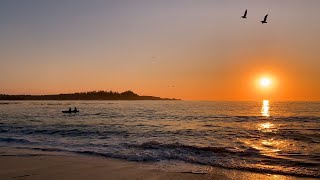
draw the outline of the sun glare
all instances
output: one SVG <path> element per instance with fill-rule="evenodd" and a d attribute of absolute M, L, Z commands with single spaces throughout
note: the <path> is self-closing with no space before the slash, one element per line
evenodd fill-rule
<path fill-rule="evenodd" d="M 271 79 L 266 77 L 264 77 L 260 79 L 260 85 L 263 87 L 269 87 L 271 84 Z"/>

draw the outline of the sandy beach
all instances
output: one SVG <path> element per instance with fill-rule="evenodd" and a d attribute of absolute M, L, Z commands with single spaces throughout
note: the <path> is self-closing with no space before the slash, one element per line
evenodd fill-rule
<path fill-rule="evenodd" d="M 149 179 L 153 180 L 168 179 L 184 179 L 188 180 L 195 179 L 285 179 L 289 180 L 300 179 L 313 179 L 273 174 L 266 174 L 218 168 L 213 168 L 211 173 L 203 174 L 197 174 L 185 172 L 171 172 L 150 168 L 150 164 L 146 163 L 132 162 L 123 160 L 108 158 L 82 155 L 71 153 L 65 153 L 49 152 L 21 149 L 1 147 L 0 150 L 0 175 L 1 179 Z"/>

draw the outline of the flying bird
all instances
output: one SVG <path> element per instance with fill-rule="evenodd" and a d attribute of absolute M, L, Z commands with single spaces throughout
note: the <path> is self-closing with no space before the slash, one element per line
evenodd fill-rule
<path fill-rule="evenodd" d="M 243 16 L 241 16 L 241 17 L 246 19 L 247 17 L 247 8 Z"/>
<path fill-rule="evenodd" d="M 263 22 L 262 20 L 261 22 L 262 24 L 267 23 L 267 21 L 268 13 L 264 18 Z"/>

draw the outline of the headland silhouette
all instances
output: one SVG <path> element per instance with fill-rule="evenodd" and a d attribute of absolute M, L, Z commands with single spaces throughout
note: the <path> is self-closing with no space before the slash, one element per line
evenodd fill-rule
<path fill-rule="evenodd" d="M 181 99 L 169 98 L 164 98 L 153 96 L 141 96 L 131 91 L 126 91 L 121 93 L 112 91 L 89 91 L 91 92 L 87 92 L 73 93 L 67 94 L 45 95 L 14 95 L 0 94 L 0 100 L 179 100 Z"/>

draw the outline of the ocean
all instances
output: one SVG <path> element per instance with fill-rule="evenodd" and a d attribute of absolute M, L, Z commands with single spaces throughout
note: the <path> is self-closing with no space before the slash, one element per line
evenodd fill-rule
<path fill-rule="evenodd" d="M 266 100 L 253 102 L 223 102 L 201 101 L 0 101 L 0 146 L 48 151 L 54 151 L 71 152 L 96 156 L 116 158 L 147 163 L 154 167 L 172 171 L 186 171 L 198 173 L 210 173 L 211 167 L 245 170 L 257 172 L 283 174 L 308 177 L 320 177 L 320 102 L 274 102 Z M 77 107 L 80 113 L 74 114 L 64 114 L 61 110 L 66 110 L 70 107 Z"/>

